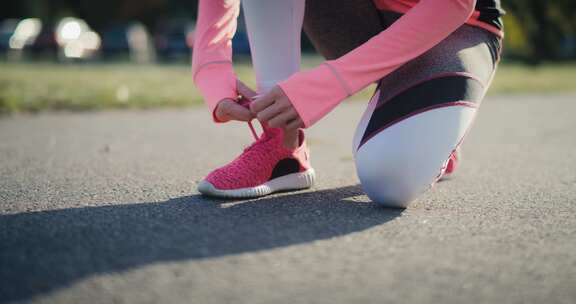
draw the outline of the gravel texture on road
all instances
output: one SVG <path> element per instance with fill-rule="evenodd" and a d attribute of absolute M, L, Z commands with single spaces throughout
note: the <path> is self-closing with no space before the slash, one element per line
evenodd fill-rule
<path fill-rule="evenodd" d="M 241 124 L 213 125 L 206 109 L 65 113 L 53 113 L 0 118 L 0 302 L 65 303 L 489 303 L 576 303 L 576 95 L 518 95 L 490 97 L 484 102 L 475 126 L 463 146 L 464 162 L 454 177 L 435 186 L 405 210 L 384 209 L 369 201 L 358 184 L 351 149 L 352 133 L 365 105 L 360 102 L 346 103 L 308 132 L 313 164 L 318 174 L 317 186 L 308 191 L 284 193 L 256 200 L 232 201 L 202 198 L 194 187 L 208 171 L 229 161 L 252 141 L 248 127 Z"/>

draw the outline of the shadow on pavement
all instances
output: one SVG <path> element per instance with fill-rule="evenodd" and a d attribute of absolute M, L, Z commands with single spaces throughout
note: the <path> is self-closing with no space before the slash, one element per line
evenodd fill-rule
<path fill-rule="evenodd" d="M 364 230 L 391 220 L 400 215 L 402 210 L 380 208 L 374 203 L 361 203 L 346 199 L 363 193 L 358 185 L 340 188 L 283 195 L 248 201 L 216 201 L 197 196 L 182 197 L 158 203 L 139 203 L 94 207 L 78 208 L 0 216 L 0 302 L 26 299 L 67 286 L 92 275 L 133 269 L 153 263 L 210 258 L 269 249 L 334 237 Z"/>

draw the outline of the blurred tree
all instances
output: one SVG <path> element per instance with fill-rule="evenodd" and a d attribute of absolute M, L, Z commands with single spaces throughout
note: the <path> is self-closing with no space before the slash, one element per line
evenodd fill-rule
<path fill-rule="evenodd" d="M 513 35 L 523 34 L 525 50 L 515 50 L 528 62 L 536 64 L 542 61 L 562 59 L 563 55 L 562 49 L 567 41 L 575 38 L 576 32 L 576 1 L 572 0 L 558 0 L 552 1 L 530 0 L 506 0 L 503 4 L 511 16 L 507 20 L 513 21 L 504 25 L 512 27 L 510 30 Z M 518 45 L 517 41 L 511 41 L 512 45 Z M 572 59 L 576 56 L 573 50 Z M 520 37 L 516 36 L 511 39 L 517 39 Z"/>
<path fill-rule="evenodd" d="M 558 60 L 567 58 L 576 59 L 576 0 L 556 0 L 552 1 L 532 0 L 501 0 L 508 14 L 505 18 L 506 36 L 506 43 L 505 48 L 507 56 L 522 59 L 528 62 L 537 64 L 542 61 Z M 97 29 L 104 27 L 110 23 L 137 20 L 142 22 L 152 29 L 163 19 L 173 17 L 183 17 L 194 19 L 197 12 L 197 0 L 43 0 L 8 0 L 3 2 L 0 12 L 0 19 L 10 18 L 39 17 L 48 22 L 53 22 L 63 16 L 76 16 L 84 19 L 92 26 Z"/>
<path fill-rule="evenodd" d="M 137 20 L 142 22 L 149 26 L 154 26 L 161 19 L 176 15 L 191 18 L 195 18 L 197 7 L 197 0 L 101 0 L 97 1 L 91 0 L 10 0 L 2 4 L 2 9 L 0 13 L 0 19 L 11 18 L 39 17 L 48 22 L 53 22 L 57 19 L 66 16 L 73 16 L 81 18 L 87 21 L 92 27 L 99 28 L 105 26 L 110 23 Z"/>
<path fill-rule="evenodd" d="M 157 19 L 169 12 L 166 10 L 169 0 L 121 0 L 113 1 L 73 0 L 59 0 L 67 2 L 65 4 L 76 16 L 86 20 L 90 24 L 96 28 L 103 27 L 110 23 L 137 20 L 142 22 L 149 26 L 155 25 Z"/>

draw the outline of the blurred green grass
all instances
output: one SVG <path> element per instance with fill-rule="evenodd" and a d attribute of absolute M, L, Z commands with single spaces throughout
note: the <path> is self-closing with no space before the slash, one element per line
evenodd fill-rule
<path fill-rule="evenodd" d="M 8 114 L 22 112 L 36 112 L 46 110 L 86 110 L 120 108 L 181 107 L 202 104 L 202 98 L 192 83 L 190 68 L 187 64 L 173 65 L 95 64 L 10 63 L 0 63 L 0 114 Z M 576 73 L 576 63 L 543 65 L 537 68 L 519 65 L 507 64 L 501 65 L 491 88 L 489 94 L 546 93 L 576 92 L 574 77 Z M 248 61 L 244 60 L 237 64 L 235 68 L 239 77 L 249 85 L 254 85 L 254 76 Z M 317 57 L 307 57 L 303 63 L 304 68 L 309 68 L 322 61 Z M 369 87 L 352 98 L 366 101 L 374 88 Z"/>

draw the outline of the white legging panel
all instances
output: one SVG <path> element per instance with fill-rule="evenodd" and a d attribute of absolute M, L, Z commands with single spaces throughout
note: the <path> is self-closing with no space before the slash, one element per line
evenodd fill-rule
<path fill-rule="evenodd" d="M 362 187 L 371 200 L 389 207 L 405 207 L 419 195 L 431 187 L 437 180 L 450 155 L 460 143 L 473 122 L 476 112 L 476 108 L 460 105 L 447 106 L 431 109 L 408 117 L 379 132 L 366 141 L 358 148 L 361 139 L 377 102 L 376 97 L 370 103 L 357 128 L 354 141 L 354 153 L 357 172 Z"/>
<path fill-rule="evenodd" d="M 300 39 L 305 6 L 305 0 L 243 0 L 242 3 L 249 40 L 252 60 L 255 72 L 257 84 L 257 91 L 261 93 L 266 92 L 279 82 L 286 79 L 300 69 L 301 58 Z"/>

